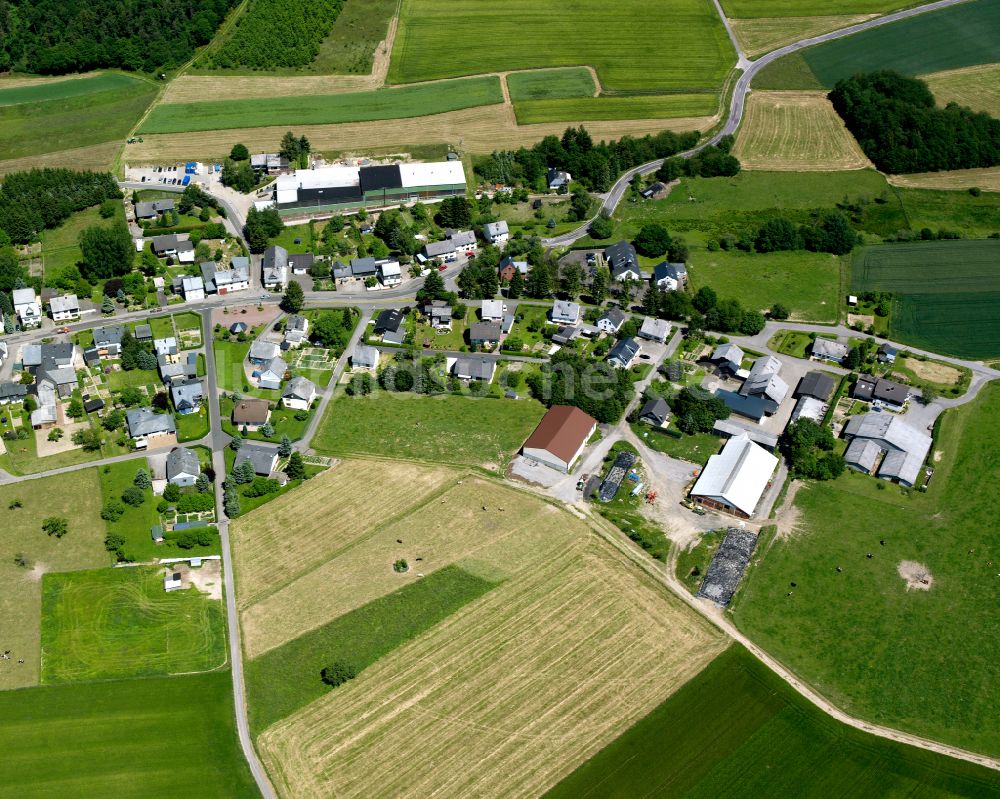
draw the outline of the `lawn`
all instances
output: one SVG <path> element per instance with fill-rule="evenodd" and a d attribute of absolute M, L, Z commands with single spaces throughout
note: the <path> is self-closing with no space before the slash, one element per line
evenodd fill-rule
<path fill-rule="evenodd" d="M 840 258 L 827 254 L 802 251 L 761 254 L 751 254 L 735 251 L 708 251 L 700 248 L 692 250 L 688 266 L 693 290 L 708 285 L 725 298 L 738 298 L 746 307 L 766 311 L 778 302 L 790 309 L 793 319 L 820 322 L 836 322 L 839 312 Z"/>
<path fill-rule="evenodd" d="M 608 96 L 527 100 L 515 102 L 514 107 L 518 124 L 524 125 L 533 123 L 588 120 L 618 120 L 709 116 L 717 112 L 719 100 L 718 94 L 708 92 L 695 93 L 678 93 L 644 96 Z"/>
<path fill-rule="evenodd" d="M 116 370 L 107 375 L 108 388 L 112 391 L 120 391 L 125 388 L 134 387 L 152 386 L 159 390 L 162 385 L 162 381 L 156 370 L 133 369 L 128 371 L 122 370 Z"/>
<path fill-rule="evenodd" d="M 943 453 L 927 493 L 906 491 L 852 471 L 833 482 L 806 486 L 796 495 L 800 534 L 776 542 L 750 573 L 735 609 L 735 620 L 745 633 L 847 712 L 872 721 L 991 755 L 1000 754 L 1000 730 L 995 723 L 996 663 L 1000 655 L 1000 636 L 996 636 L 1000 539 L 992 500 L 1000 489 L 996 444 L 1000 438 L 1000 384 L 990 383 L 974 402 L 946 412 L 936 439 Z M 906 559 L 922 564 L 934 580 L 928 590 L 908 590 L 896 568 Z M 793 597 L 787 596 L 789 581 L 798 583 Z"/>
<path fill-rule="evenodd" d="M 372 454 L 418 460 L 475 465 L 494 470 L 503 468 L 540 420 L 544 412 L 543 405 L 533 400 L 512 401 L 451 396 L 423 397 L 410 394 L 381 393 L 363 398 L 338 397 L 331 402 L 311 444 L 321 454 Z"/>
<path fill-rule="evenodd" d="M 237 391 L 247 394 L 249 388 L 244 366 L 252 341 L 249 337 L 247 341 L 243 342 L 231 341 L 214 338 L 213 343 L 218 383 L 220 388 L 229 392 Z M 271 396 L 276 392 L 268 392 Z"/>
<path fill-rule="evenodd" d="M 330 689 L 320 679 L 320 671 L 332 662 L 345 662 L 359 672 L 392 650 L 411 640 L 495 587 L 497 583 L 471 574 L 452 564 L 441 569 L 416 582 L 410 582 L 396 591 L 372 601 L 247 663 L 246 676 L 252 729 L 255 736 L 272 724 L 327 693 Z"/>
<path fill-rule="evenodd" d="M 110 219 L 104 219 L 100 216 L 99 208 L 95 206 L 73 214 L 69 218 L 56 228 L 42 230 L 39 235 L 42 248 L 44 275 L 46 285 L 53 286 L 65 267 L 74 266 L 83 259 L 78 243 L 79 236 L 84 229 L 91 226 L 107 227 L 120 220 L 124 221 L 124 207 L 116 203 L 115 208 L 115 216 Z"/>
<path fill-rule="evenodd" d="M 582 66 L 569 68 L 513 72 L 506 77 L 510 98 L 515 102 L 519 101 L 593 96 L 596 89 L 591 72 Z"/>
<path fill-rule="evenodd" d="M 70 796 L 85 799 L 144 799 L 151 796 L 196 796 L 202 799 L 250 799 L 259 795 L 237 742 L 230 673 L 224 671 L 208 674 L 34 688 L 21 691 L 0 692 L 0 751 L 0 781 L 6 794 L 24 799 Z"/>
<path fill-rule="evenodd" d="M 104 526 L 100 516 L 100 490 L 95 469 L 80 469 L 63 475 L 0 486 L 0 582 L 5 588 L 0 594 L 0 638 L 3 650 L 11 650 L 11 660 L 0 660 L 0 697 L 4 690 L 37 684 L 39 680 L 39 664 L 42 591 L 41 575 L 44 570 L 59 571 L 96 568 L 109 565 L 111 560 L 103 545 Z M 41 531 L 41 521 L 52 515 L 69 520 L 69 532 L 61 539 L 50 538 Z M 20 567 L 13 562 L 17 553 L 24 553 L 28 565 Z M 11 507 L 18 500 L 22 507 Z M 25 664 L 16 662 L 23 657 Z"/>
<path fill-rule="evenodd" d="M 659 431 L 646 424 L 636 423 L 632 425 L 633 432 L 640 437 L 649 448 L 674 458 L 700 465 L 705 464 L 710 456 L 719 452 L 723 439 L 713 433 L 699 433 L 691 435 L 681 433 L 672 423 L 669 427 L 678 437 Z"/>
<path fill-rule="evenodd" d="M 414 327 L 415 331 L 414 342 L 419 346 L 423 346 L 429 342 L 429 347 L 436 350 L 458 351 L 469 343 L 466 339 L 466 333 L 468 325 L 476 321 L 476 316 L 474 305 L 469 305 L 465 317 L 461 319 L 453 319 L 451 330 L 444 332 L 439 332 L 430 325 L 420 321 L 416 322 Z"/>
<path fill-rule="evenodd" d="M 726 527 L 718 530 L 699 532 L 689 546 L 679 551 L 675 566 L 675 572 L 677 577 L 693 595 L 700 589 L 709 566 L 727 532 Z"/>
<path fill-rule="evenodd" d="M 105 74 L 95 78 L 62 81 L 30 87 L 0 90 L 0 160 L 34 156 L 93 145 L 124 138 L 155 96 L 157 89 L 152 81 L 115 74 Z M 62 84 L 85 84 L 90 91 L 80 95 L 78 86 L 69 87 Z M 3 104 L 4 95 L 15 100 L 18 104 Z M 72 166 L 72 153 L 66 156 L 66 166 Z"/>
<path fill-rule="evenodd" d="M 1000 272 L 995 268 L 1000 255 L 1000 240 L 956 240 L 892 245 L 865 248 L 854 254 L 852 261 L 852 290 L 859 292 L 870 290 L 883 290 L 895 293 L 890 325 L 892 339 L 937 352 L 971 358 L 997 357 L 1000 351 Z M 948 270 L 940 270 L 940 263 L 949 263 Z"/>
<path fill-rule="evenodd" d="M 312 224 L 301 224 L 299 225 L 284 226 L 280 234 L 270 240 L 270 244 L 284 247 L 291 254 L 312 253 L 314 242 Z"/>
<path fill-rule="evenodd" d="M 258 431 L 248 431 L 244 438 L 266 441 L 279 442 L 284 434 L 294 441 L 300 439 L 309 423 L 312 414 L 311 410 L 308 418 L 300 421 L 294 416 L 302 411 L 279 407 L 272 409 L 270 423 L 274 428 L 274 435 L 266 437 Z M 243 434 L 231 421 L 234 402 L 228 396 L 220 398 L 220 410 L 224 431 L 230 435 Z M 318 404 L 318 400 L 313 407 L 313 412 Z"/>
<path fill-rule="evenodd" d="M 543 795 L 547 799 L 630 799 L 634 797 L 702 797 L 826 799 L 833 796 L 902 797 L 988 797 L 1000 790 L 1000 779 L 995 771 L 875 737 L 834 721 L 797 694 L 744 649 L 734 644 L 684 687 Z"/>
<path fill-rule="evenodd" d="M 717 92 L 734 60 L 734 52 L 714 7 L 691 0 L 671 0 L 662 4 L 648 0 L 624 0 L 615 7 L 612 25 L 606 7 L 599 4 L 576 4 L 570 14 L 558 0 L 513 0 L 500 6 L 484 4 L 475 0 L 403 0 L 389 71 L 390 81 L 400 83 L 508 70 L 585 65 L 594 66 L 604 89 L 660 91 L 676 90 Z M 653 30 L 671 45 L 667 48 L 645 48 L 637 64 L 637 46 Z"/>
<path fill-rule="evenodd" d="M 55 469 L 83 464 L 100 458 L 123 454 L 123 450 L 112 440 L 119 435 L 106 432 L 91 419 L 91 426 L 99 431 L 103 444 L 99 451 L 88 451 L 78 446 L 53 454 L 38 457 L 36 433 L 30 426 L 30 414 L 23 413 L 21 405 L 0 408 L 0 416 L 4 416 L 5 420 L 0 426 L 7 429 L 12 413 L 15 418 L 21 418 L 21 428 L 29 432 L 28 438 L 11 441 L 5 441 L 6 453 L 0 457 L 0 466 L 14 474 L 27 475 Z"/>
<path fill-rule="evenodd" d="M 504 102 L 498 77 L 490 76 L 392 89 L 329 95 L 275 97 L 265 104 L 255 99 L 172 104 L 157 106 L 142 124 L 141 132 L 145 134 L 174 133 L 252 127 L 326 124 L 397 119 L 423 116 Z"/>
<path fill-rule="evenodd" d="M 177 437 L 179 442 L 188 442 L 200 439 L 209 433 L 209 424 L 207 406 L 203 403 L 198 411 L 187 414 L 175 414 L 174 417 L 177 430 Z"/>
<path fill-rule="evenodd" d="M 163 590 L 163 567 L 141 567 L 98 570 L 46 575 L 43 582 L 42 648 L 43 683 L 53 683 L 154 676 L 216 669 L 226 661 L 225 625 L 221 600 L 212 600 L 195 588 L 167 593 Z"/>
<path fill-rule="evenodd" d="M 814 338 L 821 338 L 836 339 L 834 335 L 822 334 L 815 336 L 803 331 L 779 330 L 772 337 L 768 343 L 768 347 L 775 352 L 799 358 L 809 359 Z"/>

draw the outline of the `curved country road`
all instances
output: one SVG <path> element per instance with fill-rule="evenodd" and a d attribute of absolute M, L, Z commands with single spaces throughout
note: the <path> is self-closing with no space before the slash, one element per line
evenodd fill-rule
<path fill-rule="evenodd" d="M 815 45 L 845 37 L 866 30 L 899 21 L 911 17 L 968 1 L 966 0 L 937 0 L 930 3 L 888 14 L 841 29 L 801 40 L 777 49 L 753 61 L 747 61 L 737 47 L 738 60 L 737 67 L 745 64 L 745 69 L 738 79 L 734 88 L 726 121 L 718 132 L 701 144 L 677 155 L 688 159 L 706 147 L 715 144 L 724 136 L 734 134 L 741 123 L 746 101 L 752 80 L 760 70 L 779 58 Z M 635 167 L 623 173 L 605 196 L 600 211 L 584 224 L 570 232 L 541 241 L 546 247 L 568 246 L 587 235 L 590 224 L 602 213 L 612 213 L 617 207 L 635 176 L 650 174 L 661 167 L 665 159 L 658 159 Z M 728 25 L 728 21 L 716 3 L 731 39 L 736 46 L 736 41 Z"/>

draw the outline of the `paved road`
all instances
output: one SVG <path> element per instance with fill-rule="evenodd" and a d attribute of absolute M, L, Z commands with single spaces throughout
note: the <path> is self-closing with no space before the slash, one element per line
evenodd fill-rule
<path fill-rule="evenodd" d="M 744 70 L 737 81 L 731 97 L 729 111 L 725 122 L 717 133 L 695 148 L 678 154 L 680 157 L 689 158 L 708 146 L 717 144 L 720 139 L 737 131 L 741 122 L 752 80 L 761 69 L 781 57 L 800 50 L 924 13 L 963 3 L 968 0 L 940 0 L 889 14 L 834 31 L 798 41 L 775 50 L 753 61 L 746 60 L 739 48 L 718 0 L 714 0 L 720 16 L 726 23 L 727 31 L 735 46 L 739 57 L 737 67 Z M 601 196 L 603 201 L 600 212 L 578 228 L 563 235 L 543 240 L 543 244 L 549 247 L 565 247 L 586 236 L 590 225 L 602 213 L 613 213 L 636 175 L 646 175 L 656 171 L 662 166 L 664 159 L 658 159 L 627 170 L 616 182 L 608 193 Z"/>

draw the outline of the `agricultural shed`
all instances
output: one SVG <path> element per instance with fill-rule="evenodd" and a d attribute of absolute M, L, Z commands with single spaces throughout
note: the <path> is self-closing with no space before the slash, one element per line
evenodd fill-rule
<path fill-rule="evenodd" d="M 751 518 L 778 464 L 778 458 L 753 442 L 747 433 L 730 438 L 720 454 L 712 455 L 691 492 L 691 499 L 704 505 L 745 518 Z"/>
<path fill-rule="evenodd" d="M 522 454 L 527 458 L 567 473 L 580 455 L 597 426 L 596 420 L 578 408 L 570 406 L 562 406 L 557 405 L 549 409 L 536 428 L 523 445 Z"/>

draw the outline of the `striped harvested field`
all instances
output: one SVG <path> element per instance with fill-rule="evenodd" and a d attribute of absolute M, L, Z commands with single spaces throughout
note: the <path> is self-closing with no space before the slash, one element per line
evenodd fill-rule
<path fill-rule="evenodd" d="M 842 14 L 880 14 L 911 5 L 911 0 L 839 0 L 835 5 L 824 0 L 722 0 L 722 7 L 729 18 L 776 17 L 792 18 L 822 14 L 829 11 L 832 4 Z"/>
<path fill-rule="evenodd" d="M 193 103 L 221 99 L 229 100 L 248 99 L 271 99 L 277 97 L 324 95 L 368 91 L 378 88 L 382 84 L 372 75 L 349 76 L 345 75 L 260 76 L 200 75 L 185 74 L 172 81 L 165 91 L 161 100 L 161 104 Z"/>
<path fill-rule="evenodd" d="M 745 117 L 733 151 L 745 168 L 772 171 L 831 171 L 870 168 L 871 164 L 837 114 L 823 92 L 755 92 L 749 98 Z"/>
<path fill-rule="evenodd" d="M 938 72 L 920 76 L 927 82 L 937 101 L 937 105 L 943 106 L 952 101 L 975 110 L 988 113 L 994 117 L 1000 117 L 1000 62 L 960 69 Z"/>
<path fill-rule="evenodd" d="M 984 191 L 1000 192 L 1000 167 L 921 173 L 889 176 L 888 179 L 891 184 L 902 187 L 932 189 L 965 189 L 977 187 Z"/>
<path fill-rule="evenodd" d="M 840 14 L 827 16 L 740 18 L 729 20 L 746 57 L 755 58 L 777 48 L 799 40 L 846 27 L 871 18 L 876 14 L 859 14 L 849 15 Z"/>
<path fill-rule="evenodd" d="M 103 171 L 109 169 L 122 145 L 121 141 L 110 141 L 104 143 L 80 148 L 53 152 L 0 161 L 0 175 L 37 168 L 56 167 L 64 167 L 82 170 L 92 170 Z"/>
<path fill-rule="evenodd" d="M 369 665 L 352 681 L 328 693 L 265 730 L 256 740 L 280 795 L 291 797 L 388 797 L 392 796 L 481 797 L 536 797 L 605 746 L 701 670 L 726 646 L 724 637 L 581 520 L 533 496 L 490 481 L 475 480 L 453 488 L 485 492 L 488 511 L 483 513 L 475 496 L 453 496 L 476 520 L 466 520 L 464 537 L 493 540 L 458 565 L 505 581 L 430 629 Z M 429 553 L 440 534 L 426 528 L 427 516 L 417 512 L 407 535 L 426 535 Z M 379 568 L 369 576 L 382 580 Z"/>

